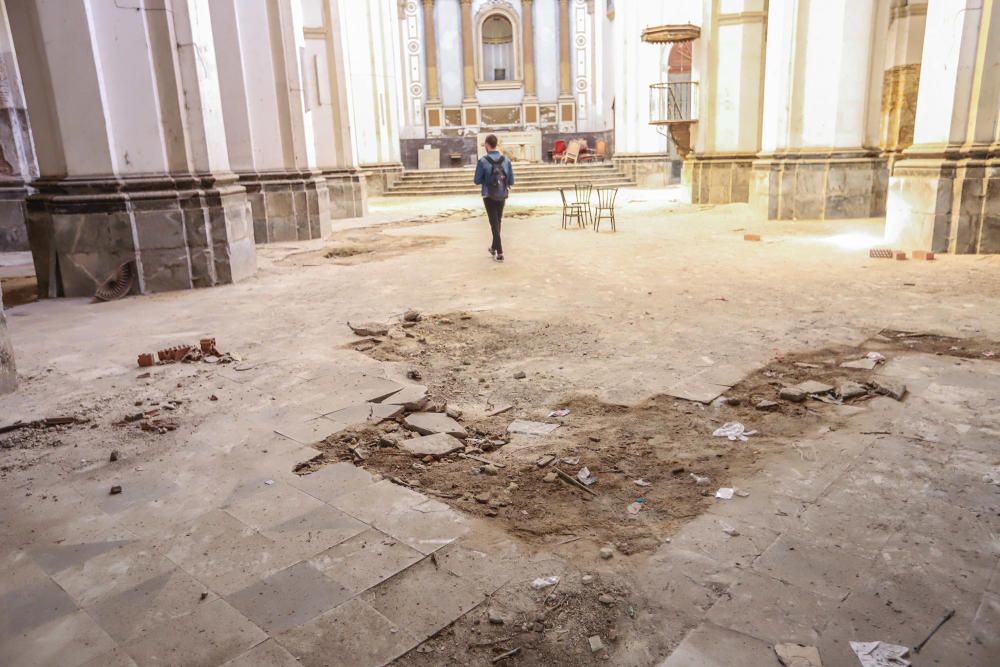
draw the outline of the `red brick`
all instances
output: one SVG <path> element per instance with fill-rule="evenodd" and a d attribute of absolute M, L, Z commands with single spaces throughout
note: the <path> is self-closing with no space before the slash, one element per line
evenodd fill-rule
<path fill-rule="evenodd" d="M 757 234 L 744 234 L 744 240 L 747 241 L 761 241 L 761 236 Z"/>
<path fill-rule="evenodd" d="M 140 367 L 151 367 L 154 363 L 153 355 L 150 353 L 143 353 L 138 356 L 137 362 Z"/>
<path fill-rule="evenodd" d="M 869 251 L 870 258 L 879 258 L 892 259 L 894 255 L 893 250 L 886 248 L 871 248 Z"/>
<path fill-rule="evenodd" d="M 896 260 L 906 260 L 907 258 L 907 253 L 904 251 L 895 251 L 894 255 Z"/>
<path fill-rule="evenodd" d="M 935 255 L 933 252 L 922 250 L 914 250 L 912 254 L 913 259 L 918 260 L 925 260 L 929 261 L 935 259 Z"/>

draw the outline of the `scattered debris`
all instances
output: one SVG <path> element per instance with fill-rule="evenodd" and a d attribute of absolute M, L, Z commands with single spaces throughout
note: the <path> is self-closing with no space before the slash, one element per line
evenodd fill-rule
<path fill-rule="evenodd" d="M 274 480 L 269 479 L 264 481 L 264 484 L 269 486 L 274 484 Z"/>
<path fill-rule="evenodd" d="M 388 326 L 384 324 L 372 322 L 363 323 L 355 325 L 348 321 L 347 324 L 356 335 L 365 337 L 372 336 L 384 336 L 388 334 Z"/>
<path fill-rule="evenodd" d="M 889 396 L 898 401 L 902 400 L 907 391 L 906 385 L 899 382 L 882 378 L 877 379 L 873 379 L 869 384 L 875 393 Z"/>
<path fill-rule="evenodd" d="M 745 233 L 743 237 L 744 241 L 750 241 L 757 242 L 761 241 L 761 237 L 759 234 L 755 234 Z"/>
<path fill-rule="evenodd" d="M 154 365 L 154 359 L 152 353 L 143 353 L 138 355 L 137 361 L 138 367 L 150 367 Z"/>
<path fill-rule="evenodd" d="M 744 442 L 748 440 L 748 436 L 756 434 L 756 430 L 747 431 L 742 423 L 738 422 L 727 422 L 721 427 L 712 432 L 713 437 L 726 437 L 731 441 L 735 441 L 739 440 Z"/>
<path fill-rule="evenodd" d="M 405 427 L 422 435 L 445 434 L 464 440 L 468 435 L 467 431 L 460 423 L 443 413 L 433 412 L 419 412 L 408 415 L 402 423 Z"/>
<path fill-rule="evenodd" d="M 786 667 L 823 667 L 817 647 L 789 643 L 774 645 L 774 650 L 778 657 L 780 663 Z"/>
<path fill-rule="evenodd" d="M 644 503 L 636 501 L 629 504 L 627 508 L 628 513 L 634 515 L 638 514 L 643 510 Z"/>
<path fill-rule="evenodd" d="M 782 399 L 797 403 L 805 401 L 807 394 L 796 387 L 792 386 L 784 387 L 779 391 L 779 397 Z"/>
<path fill-rule="evenodd" d="M 920 643 L 913 648 L 914 653 L 919 653 L 924 646 L 945 623 L 953 617 L 955 613 L 955 609 L 948 609 L 943 617 Z"/>
<path fill-rule="evenodd" d="M 614 555 L 614 551 L 612 547 L 602 547 L 599 552 L 600 558 L 607 560 L 611 559 Z"/>
<path fill-rule="evenodd" d="M 523 371 L 518 371 L 513 374 L 514 379 L 524 379 L 527 377 L 525 372 Z"/>
<path fill-rule="evenodd" d="M 742 490 L 735 490 L 735 495 L 742 498 L 749 497 L 750 493 L 748 491 Z"/>
<path fill-rule="evenodd" d="M 580 463 L 580 457 L 566 457 L 562 459 L 562 463 L 574 466 Z"/>
<path fill-rule="evenodd" d="M 868 395 L 868 390 L 865 386 L 853 381 L 846 381 L 839 386 L 836 390 L 837 396 L 844 400 L 848 400 L 862 396 Z"/>
<path fill-rule="evenodd" d="M 594 579 L 593 575 L 586 574 L 588 575 L 584 575 L 581 577 L 581 581 L 584 585 L 588 585 L 592 583 L 593 583 Z"/>
<path fill-rule="evenodd" d="M 589 642 L 590 648 L 592 653 L 596 653 L 604 649 L 604 645 L 600 637 L 596 635 L 589 637 Z"/>
<path fill-rule="evenodd" d="M 577 479 L 586 486 L 590 486 L 597 482 L 597 478 L 590 471 L 588 467 L 584 466 L 578 471 L 577 475 Z"/>
<path fill-rule="evenodd" d="M 550 464 L 555 460 L 555 457 L 551 455 L 545 455 L 536 460 L 536 466 L 540 468 L 544 468 Z"/>
<path fill-rule="evenodd" d="M 596 497 L 597 493 L 581 482 L 576 478 L 566 473 L 558 468 L 553 469 L 563 481 L 584 491 Z"/>
<path fill-rule="evenodd" d="M 647 481 L 643 479 L 637 479 L 633 481 L 633 483 L 641 487 L 647 487 L 652 486 L 652 483 Z"/>
<path fill-rule="evenodd" d="M 521 651 L 521 647 L 516 647 L 499 655 L 498 655 L 492 659 L 491 663 L 496 663 L 507 658 L 517 656 Z"/>
<path fill-rule="evenodd" d="M 536 436 L 546 435 L 559 428 L 560 424 L 553 424 L 524 420 L 515 420 L 507 426 L 507 432 Z"/>
<path fill-rule="evenodd" d="M 735 528 L 727 525 L 723 525 L 723 532 L 731 537 L 735 537 L 740 535 L 739 531 Z"/>
<path fill-rule="evenodd" d="M 733 498 L 734 493 L 735 489 L 728 487 L 721 487 L 715 492 L 715 498 L 728 500 Z"/>
<path fill-rule="evenodd" d="M 603 593 L 598 597 L 598 601 L 603 604 L 609 606 L 615 604 L 615 598 L 607 593 Z"/>
<path fill-rule="evenodd" d="M 422 320 L 422 316 L 419 311 L 412 309 L 408 309 L 404 314 L 402 319 L 406 322 L 418 322 Z"/>
<path fill-rule="evenodd" d="M 983 482 L 990 483 L 996 485 L 1000 485 L 1000 466 L 994 466 L 991 471 L 987 472 L 983 477 Z"/>
<path fill-rule="evenodd" d="M 935 259 L 935 253 L 930 251 L 922 250 L 915 250 L 911 253 L 914 260 L 931 261 Z"/>
<path fill-rule="evenodd" d="M 754 406 L 756 410 L 764 411 L 768 411 L 776 409 L 779 405 L 777 402 L 769 400 L 760 400 Z"/>
<path fill-rule="evenodd" d="M 73 417 L 52 417 L 26 422 L 18 421 L 5 426 L 0 426 L 0 434 L 9 432 L 24 428 L 45 428 L 80 423 L 85 423 L 89 420 Z"/>
<path fill-rule="evenodd" d="M 122 486 L 118 485 L 113 485 L 110 489 L 109 495 L 117 495 L 122 493 Z"/>
<path fill-rule="evenodd" d="M 406 377 L 409 379 L 417 381 L 421 380 L 422 376 L 419 370 L 413 369 L 407 370 Z"/>
<path fill-rule="evenodd" d="M 550 418 L 559 418 L 564 417 L 570 414 L 570 409 L 566 408 L 561 408 L 556 410 L 551 411 L 547 416 Z"/>
<path fill-rule="evenodd" d="M 710 477 L 698 475 L 694 473 L 690 473 L 690 475 L 694 481 L 697 486 L 706 486 L 711 482 Z"/>
<path fill-rule="evenodd" d="M 112 450 L 109 458 L 110 462 L 116 462 L 119 458 L 119 451 L 117 450 Z"/>
<path fill-rule="evenodd" d="M 552 482 L 556 481 L 559 477 L 556 472 L 548 472 L 543 479 L 544 482 Z"/>
<path fill-rule="evenodd" d="M 94 301 L 108 301 L 121 299 L 132 291 L 136 274 L 135 262 L 131 260 L 120 265 L 113 274 L 106 279 L 97 289 L 94 296 Z"/>
<path fill-rule="evenodd" d="M 863 667 L 910 667 L 911 662 L 904 659 L 910 651 L 907 647 L 879 641 L 869 642 L 858 642 L 850 641 L 850 646 L 858 658 Z"/>
<path fill-rule="evenodd" d="M 894 255 L 894 250 L 887 248 L 871 248 L 869 251 L 869 257 L 873 258 L 892 259 Z"/>
<path fill-rule="evenodd" d="M 490 465 L 499 468 L 505 468 L 506 464 L 491 461 L 482 457 L 472 454 L 464 453 L 460 453 L 457 455 L 461 458 L 465 458 L 473 460 L 486 465 Z"/>
<path fill-rule="evenodd" d="M 530 583 L 531 587 L 536 590 L 541 590 L 559 583 L 561 577 L 553 575 L 554 576 L 542 577 L 537 578 Z"/>

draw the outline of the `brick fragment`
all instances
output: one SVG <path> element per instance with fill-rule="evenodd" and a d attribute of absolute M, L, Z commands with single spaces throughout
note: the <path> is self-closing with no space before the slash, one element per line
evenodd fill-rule
<path fill-rule="evenodd" d="M 894 256 L 896 260 L 906 260 L 907 258 L 907 253 L 904 251 L 895 251 Z"/>
<path fill-rule="evenodd" d="M 757 242 L 761 241 L 761 236 L 757 234 L 744 234 L 744 240 L 747 241 L 753 241 Z"/>
<path fill-rule="evenodd" d="M 150 353 L 143 353 L 138 355 L 137 363 L 139 367 L 151 367 L 154 363 L 153 355 Z"/>
<path fill-rule="evenodd" d="M 894 255 L 893 249 L 885 248 L 871 248 L 869 251 L 870 258 L 877 258 L 892 259 Z"/>
<path fill-rule="evenodd" d="M 935 259 L 935 253 L 929 251 L 923 250 L 914 250 L 912 253 L 912 258 L 915 260 L 922 260 L 929 261 Z"/>

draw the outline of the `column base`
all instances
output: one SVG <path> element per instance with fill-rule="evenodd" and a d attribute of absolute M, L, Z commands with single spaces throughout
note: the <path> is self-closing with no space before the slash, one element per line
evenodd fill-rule
<path fill-rule="evenodd" d="M 751 167 L 755 156 L 741 154 L 721 155 L 703 155 L 694 156 L 686 160 L 683 165 L 682 182 L 690 191 L 690 202 L 696 204 L 717 204 L 744 203 L 749 201 L 749 190 Z"/>
<path fill-rule="evenodd" d="M 358 169 L 331 169 L 322 171 L 329 189 L 330 217 L 334 219 L 341 219 L 366 216 L 368 212 L 368 206 L 367 187 L 365 175 Z"/>
<path fill-rule="evenodd" d="M 13 352 L 8 332 L 6 318 L 4 314 L 2 302 L 2 289 L 0 289 L 0 395 L 15 391 L 17 387 L 17 378 Z"/>
<path fill-rule="evenodd" d="M 886 159 L 868 152 L 858 151 L 835 154 L 802 154 L 764 157 L 753 162 L 750 195 L 750 202 L 755 211 L 768 219 L 794 220 L 799 219 L 842 219 L 880 217 L 885 215 L 885 208 L 888 173 Z"/>
<path fill-rule="evenodd" d="M 636 183 L 638 187 L 663 187 L 676 182 L 679 178 L 679 173 L 675 165 L 679 167 L 679 161 L 671 160 L 669 154 L 626 154 L 616 153 L 612 159 L 613 164 L 622 172 Z"/>
<path fill-rule="evenodd" d="M 329 199 L 326 181 L 319 172 L 291 170 L 287 171 L 247 172 L 238 174 L 240 183 L 245 189 L 252 209 L 254 237 L 256 243 L 309 240 L 328 235 L 330 231 Z"/>
<path fill-rule="evenodd" d="M 961 254 L 987 254 L 1000 253 L 1000 158 L 980 159 L 943 158 L 902 159 L 895 164 L 889 182 L 886 227 L 886 240 L 895 247 Z"/>
<path fill-rule="evenodd" d="M 378 163 L 364 164 L 360 165 L 360 169 L 365 178 L 367 191 L 368 195 L 377 196 L 381 195 L 388 191 L 402 177 L 403 169 L 402 163 L 398 162 L 391 162 L 389 163 Z"/>
<path fill-rule="evenodd" d="M 38 191 L 27 199 L 28 232 L 40 297 L 92 296 L 99 285 L 127 261 L 135 261 L 138 278 L 137 290 L 146 293 L 210 286 L 238 281 L 255 273 L 256 265 L 251 212 L 244 188 L 238 185 L 234 174 L 193 176 L 185 175 L 133 178 L 38 180 L 33 185 Z"/>
<path fill-rule="evenodd" d="M 21 179 L 0 177 L 0 252 L 11 252 L 26 251 L 30 249 L 27 233 L 26 219 L 27 215 L 25 202 L 29 192 Z"/>

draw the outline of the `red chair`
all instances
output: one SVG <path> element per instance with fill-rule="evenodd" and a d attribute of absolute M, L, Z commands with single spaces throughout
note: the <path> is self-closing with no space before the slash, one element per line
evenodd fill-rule
<path fill-rule="evenodd" d="M 555 140 L 553 149 L 551 157 L 553 161 L 559 161 L 565 153 L 566 149 L 566 144 L 565 140 Z"/>

